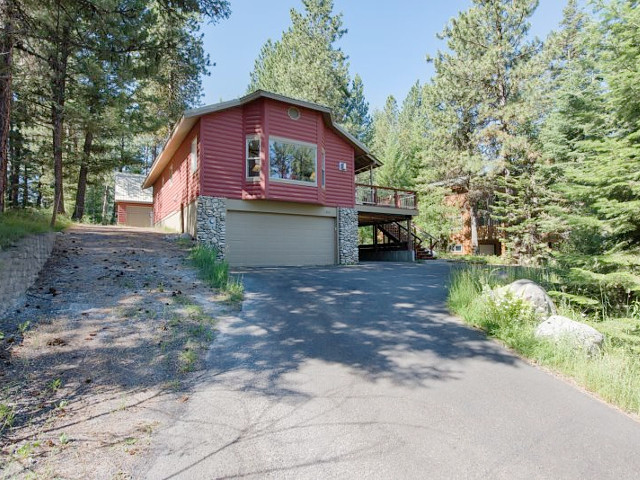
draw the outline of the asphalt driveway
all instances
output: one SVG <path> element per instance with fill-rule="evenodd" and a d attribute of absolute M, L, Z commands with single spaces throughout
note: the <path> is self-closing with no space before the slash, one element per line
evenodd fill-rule
<path fill-rule="evenodd" d="M 188 402 L 156 436 L 158 444 L 149 463 L 139 473 L 148 478 L 493 478 L 576 478 L 638 478 L 640 470 L 640 424 L 562 380 L 529 365 L 448 314 L 445 303 L 449 264 L 440 261 L 423 264 L 368 264 L 352 267 L 279 269 L 256 269 L 244 273 L 247 296 L 241 316 L 221 319 L 220 333 L 210 352 L 209 366 Z"/>

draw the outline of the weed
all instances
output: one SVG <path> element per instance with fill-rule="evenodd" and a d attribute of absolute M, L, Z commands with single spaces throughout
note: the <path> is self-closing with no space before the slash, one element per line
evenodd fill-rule
<path fill-rule="evenodd" d="M 18 329 L 22 336 L 23 335 L 24 335 L 29 328 L 30 326 L 30 321 L 26 320 L 28 321 L 23 322 L 18 325 Z"/>
<path fill-rule="evenodd" d="M 67 434 L 63 432 L 59 436 L 59 441 L 61 445 L 65 445 L 69 443 L 70 440 Z"/>
<path fill-rule="evenodd" d="M 188 346 L 179 354 L 180 368 L 180 372 L 185 373 L 190 372 L 194 370 L 197 359 L 197 354 L 195 350 Z"/>
<path fill-rule="evenodd" d="M 25 458 L 29 457 L 32 453 L 34 448 L 34 446 L 31 442 L 27 442 L 22 445 L 16 450 L 16 454 L 21 458 Z"/>
<path fill-rule="evenodd" d="M 164 286 L 163 282 L 160 282 L 157 287 L 158 291 L 162 293 L 163 291 L 164 293 Z"/>
<path fill-rule="evenodd" d="M 183 247 L 190 247 L 193 245 L 193 241 L 191 238 L 183 237 L 182 236 L 177 238 L 176 243 L 178 246 Z"/>
<path fill-rule="evenodd" d="M 228 295 L 230 301 L 237 302 L 242 300 L 244 293 L 244 288 L 240 279 L 229 276 L 229 267 L 228 263 L 217 259 L 217 249 L 199 245 L 192 250 L 190 257 L 192 263 L 198 270 L 202 278 L 212 287 L 219 289 Z"/>
<path fill-rule="evenodd" d="M 7 428 L 11 428 L 15 419 L 15 412 L 14 407 L 8 405 L 0 402 L 0 433 Z"/>
<path fill-rule="evenodd" d="M 48 388 L 53 392 L 57 392 L 55 391 L 59 390 L 62 385 L 62 380 L 59 378 L 57 378 L 53 380 L 48 384 Z"/>

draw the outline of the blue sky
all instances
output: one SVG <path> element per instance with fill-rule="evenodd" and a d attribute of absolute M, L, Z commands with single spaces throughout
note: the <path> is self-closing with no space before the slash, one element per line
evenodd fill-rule
<path fill-rule="evenodd" d="M 397 0 L 385 3 L 368 0 L 334 0 L 334 12 L 343 12 L 343 22 L 348 31 L 338 45 L 349 57 L 351 74 L 359 73 L 363 79 L 365 94 L 371 109 L 382 108 L 389 93 L 402 101 L 415 80 L 427 81 L 432 73 L 432 67 L 424 61 L 427 54 L 433 54 L 445 45 L 436 37 L 448 20 L 470 5 L 470 0 Z M 207 25 L 203 28 L 205 48 L 216 65 L 211 68 L 211 76 L 203 77 L 204 103 L 208 104 L 239 97 L 245 93 L 254 61 L 267 38 L 278 39 L 290 23 L 289 11 L 292 7 L 302 11 L 302 2 L 298 0 L 231 0 L 231 17 L 215 25 Z M 540 5 L 532 20 L 532 34 L 543 38 L 560 23 L 565 0 L 540 0 Z"/>

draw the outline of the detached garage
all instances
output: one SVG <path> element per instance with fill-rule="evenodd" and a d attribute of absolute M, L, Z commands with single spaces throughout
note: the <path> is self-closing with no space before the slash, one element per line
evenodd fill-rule
<path fill-rule="evenodd" d="M 229 200 L 227 205 L 226 222 L 226 258 L 232 266 L 280 266 L 331 265 L 337 263 L 336 238 L 336 208 L 330 208 L 287 204 L 280 202 L 246 202 Z"/>
<path fill-rule="evenodd" d="M 117 216 L 117 224 L 136 227 L 153 227 L 153 201 L 151 189 L 142 190 L 141 186 L 145 177 L 144 175 L 125 173 L 120 172 L 115 174 L 115 205 Z"/>

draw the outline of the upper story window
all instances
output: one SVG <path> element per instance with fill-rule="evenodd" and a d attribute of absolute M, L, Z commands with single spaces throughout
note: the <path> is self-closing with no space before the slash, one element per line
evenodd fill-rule
<path fill-rule="evenodd" d="M 191 145 L 190 158 L 190 169 L 191 173 L 193 173 L 197 170 L 198 166 L 197 157 L 197 135 L 192 141 Z"/>
<path fill-rule="evenodd" d="M 257 136 L 248 136 L 246 140 L 246 174 L 247 178 L 260 178 L 260 138 Z"/>
<path fill-rule="evenodd" d="M 271 179 L 296 183 L 317 185 L 317 146 L 313 144 L 284 139 L 275 137 L 270 137 L 269 142 L 269 174 Z"/>
<path fill-rule="evenodd" d="M 295 107 L 290 107 L 287 112 L 289 117 L 294 120 L 298 120 L 299 119 L 301 115 L 299 109 Z"/>
<path fill-rule="evenodd" d="M 168 183 L 169 181 L 169 185 L 173 185 L 173 165 L 171 165 L 169 171 L 169 178 Z"/>

